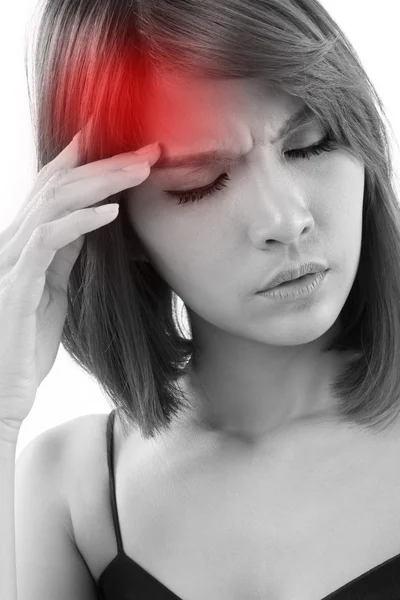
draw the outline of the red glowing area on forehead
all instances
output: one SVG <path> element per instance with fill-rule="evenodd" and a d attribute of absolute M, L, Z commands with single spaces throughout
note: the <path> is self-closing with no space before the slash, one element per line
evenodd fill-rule
<path fill-rule="evenodd" d="M 274 144 L 290 131 L 315 119 L 315 115 L 302 101 L 280 94 L 260 81 L 216 80 L 188 79 L 184 80 L 166 81 L 162 89 L 157 92 L 148 103 L 144 122 L 147 142 L 159 140 L 161 149 L 161 157 L 153 167 L 155 171 L 171 166 L 199 167 L 218 162 L 223 163 L 227 166 L 235 162 L 255 145 L 263 142 L 268 138 Z M 182 160 L 181 155 L 191 155 L 200 154 L 205 156 L 195 156 L 189 160 Z M 281 111 L 288 113 L 282 120 Z"/>
<path fill-rule="evenodd" d="M 144 119 L 143 123 L 146 135 L 146 142 L 159 140 L 162 151 L 162 157 L 167 157 L 183 154 L 200 152 L 222 147 L 236 150 L 232 146 L 233 140 L 238 140 L 238 132 L 242 129 L 240 137 L 248 142 L 249 136 L 239 119 L 234 117 L 240 109 L 237 105 L 237 99 L 221 81 L 213 81 L 191 80 L 165 81 L 164 85 L 149 100 L 145 109 Z"/>
<path fill-rule="evenodd" d="M 181 156 L 216 151 L 203 159 L 202 166 L 219 162 L 232 164 L 249 151 L 255 144 L 264 143 L 266 138 L 271 138 L 275 132 L 283 133 L 282 122 L 282 111 L 293 117 L 295 109 L 304 109 L 303 103 L 285 97 L 264 82 L 257 80 L 218 80 L 187 76 L 140 76 L 140 70 L 131 71 L 123 78 L 116 78 L 112 107 L 104 107 L 104 119 L 98 116 L 91 139 L 92 147 L 101 149 L 101 154 L 117 154 L 137 149 L 158 140 L 161 150 L 160 158 L 151 169 L 156 172 L 171 166 L 171 160 Z M 200 167 L 197 157 L 190 165 L 185 163 L 186 167 Z M 99 89 L 110 87 L 110 77 L 108 73 L 107 80 Z M 305 121 L 310 115 L 304 114 L 299 117 Z M 102 122 L 106 130 L 101 132 Z M 99 106 L 103 107 L 99 98 Z"/>
<path fill-rule="evenodd" d="M 95 122 L 89 122 L 87 130 L 91 144 L 103 154 L 120 153 L 138 149 L 138 142 L 142 146 L 158 141 L 161 148 L 161 159 L 182 154 L 195 153 L 220 148 L 230 149 L 233 153 L 243 147 L 243 138 L 248 145 L 251 141 L 249 133 L 239 116 L 238 92 L 230 89 L 229 83 L 220 80 L 214 81 L 186 77 L 182 78 L 169 76 L 162 79 L 158 77 L 156 82 L 148 77 L 140 77 L 138 72 L 130 73 L 134 82 L 121 89 L 120 80 L 112 91 L 113 99 L 113 107 L 105 105 L 100 97 L 96 102 L 100 109 Z M 113 87 L 108 74 L 103 86 L 99 82 L 98 89 Z M 122 144 L 125 148 L 119 149 Z"/>

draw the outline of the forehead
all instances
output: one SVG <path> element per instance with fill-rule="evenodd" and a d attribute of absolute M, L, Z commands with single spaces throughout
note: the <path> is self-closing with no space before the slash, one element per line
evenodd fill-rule
<path fill-rule="evenodd" d="M 239 147 L 250 144 L 252 138 L 261 140 L 268 136 L 273 137 L 285 117 L 304 104 L 301 100 L 292 97 L 259 80 L 252 79 L 218 80 L 191 78 L 182 78 L 170 76 L 154 84 L 147 98 L 143 124 L 145 129 L 145 143 L 157 140 L 174 151 L 203 150 L 214 146 L 217 140 L 220 146 L 226 140 L 230 147 L 236 142 Z"/>

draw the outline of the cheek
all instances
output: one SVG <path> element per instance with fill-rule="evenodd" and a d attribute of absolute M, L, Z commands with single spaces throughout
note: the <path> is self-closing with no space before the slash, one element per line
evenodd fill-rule
<path fill-rule="evenodd" d="M 144 183 L 129 191 L 126 206 L 129 223 L 132 228 L 148 252 L 156 255 L 169 248 L 173 249 L 173 242 L 175 237 L 173 224 L 174 218 L 174 208 L 171 209 L 170 203 L 163 200 L 160 196 L 160 192 L 155 190 L 148 182 Z"/>
<path fill-rule="evenodd" d="M 347 151 L 336 151 L 324 165 L 318 173 L 318 189 L 312 192 L 315 202 L 323 208 L 326 225 L 342 239 L 346 232 L 350 232 L 357 228 L 361 229 L 365 179 L 365 166 Z"/>
<path fill-rule="evenodd" d="M 207 251 L 216 235 L 221 235 L 217 221 L 215 206 L 211 203 L 211 207 L 214 206 L 214 210 L 210 210 L 210 202 L 203 201 L 178 205 L 178 199 L 169 197 L 147 181 L 128 192 L 126 208 L 130 224 L 145 247 L 153 255 L 169 255 L 173 258 L 189 253 L 193 256 Z"/>
<path fill-rule="evenodd" d="M 160 197 L 160 192 L 156 193 L 149 187 L 145 190 L 143 184 L 140 189 L 131 192 L 126 204 L 129 223 L 145 250 L 148 258 L 156 270 L 172 287 L 178 280 L 187 276 L 201 266 L 207 247 L 204 247 L 204 231 L 199 220 L 199 215 L 195 215 L 196 207 L 191 206 L 178 206 L 175 199 L 166 200 Z"/>
<path fill-rule="evenodd" d="M 365 183 L 365 169 L 364 165 L 357 161 L 355 157 L 350 156 L 343 160 L 343 166 L 341 176 L 341 187 L 343 188 L 344 206 L 342 207 L 344 218 L 347 217 L 349 222 L 353 224 L 353 233 L 355 238 L 361 237 L 363 210 L 363 206 Z"/>
<path fill-rule="evenodd" d="M 331 164 L 329 172 L 320 187 L 322 193 L 326 193 L 323 204 L 325 212 L 322 218 L 321 235 L 326 242 L 326 250 L 327 256 L 331 257 L 334 266 L 340 274 L 340 282 L 347 287 L 344 292 L 348 293 L 357 271 L 361 249 L 364 189 L 365 183 L 365 166 L 346 152 L 338 152 Z"/>

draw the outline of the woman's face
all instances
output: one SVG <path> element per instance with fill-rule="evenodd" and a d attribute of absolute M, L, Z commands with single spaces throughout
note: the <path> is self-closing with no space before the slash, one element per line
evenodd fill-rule
<path fill-rule="evenodd" d="M 303 105 L 301 101 L 264 87 L 252 80 L 229 80 L 169 79 L 147 106 L 145 143 L 160 141 L 162 154 L 145 183 L 128 191 L 127 208 L 130 220 L 154 268 L 184 302 L 189 312 L 192 324 L 212 325 L 227 332 L 273 345 L 293 345 L 310 342 L 325 333 L 336 321 L 350 291 L 358 268 L 361 245 L 364 166 L 345 149 L 337 149 L 307 158 L 291 157 L 285 152 L 308 147 L 321 141 L 326 132 L 317 120 L 310 121 L 274 143 L 282 124 Z M 271 300 L 257 294 L 281 269 L 313 260 L 325 262 L 330 270 L 321 288 L 307 301 L 282 302 Z M 235 158 L 229 165 L 214 161 L 202 167 L 159 168 L 164 158 L 207 151 L 212 149 Z M 181 192 L 210 185 L 223 174 L 229 175 L 216 191 L 195 202 L 178 205 L 179 200 L 167 194 L 167 190 Z"/>

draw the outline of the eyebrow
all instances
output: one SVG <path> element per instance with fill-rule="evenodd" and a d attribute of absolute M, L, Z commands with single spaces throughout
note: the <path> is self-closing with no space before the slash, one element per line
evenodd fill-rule
<path fill-rule="evenodd" d="M 206 151 L 194 154 L 189 154 L 172 157 L 167 157 L 163 154 L 163 150 L 160 144 L 161 152 L 159 160 L 152 166 L 152 170 L 163 170 L 175 168 L 203 168 L 222 163 L 228 165 L 237 162 L 238 157 L 226 152 L 215 150 Z M 279 130 L 277 136 L 271 141 L 274 144 L 289 134 L 288 133 L 309 122 L 317 118 L 309 106 L 305 105 L 299 109 L 284 122 Z"/>

